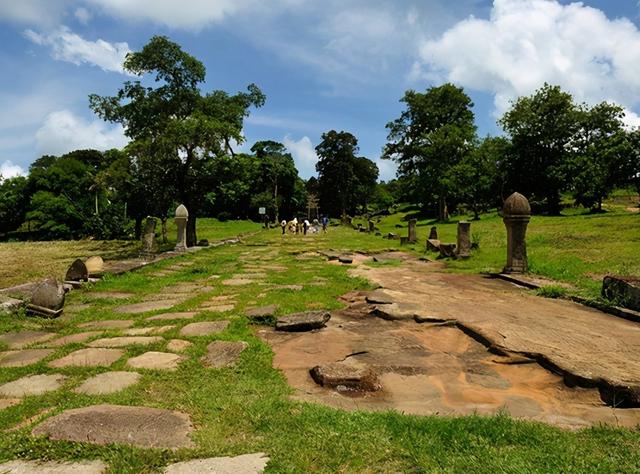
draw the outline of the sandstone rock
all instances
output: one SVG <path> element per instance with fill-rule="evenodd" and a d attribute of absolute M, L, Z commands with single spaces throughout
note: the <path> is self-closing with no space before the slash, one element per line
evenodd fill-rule
<path fill-rule="evenodd" d="M 98 374 L 86 380 L 78 387 L 74 389 L 74 392 L 90 395 L 99 395 L 116 393 L 124 389 L 137 383 L 141 377 L 140 373 L 125 371 L 115 371 Z"/>
<path fill-rule="evenodd" d="M 114 310 L 118 313 L 133 314 L 143 313 L 148 311 L 165 310 L 169 309 L 178 303 L 176 299 L 163 299 L 161 300 L 153 301 L 149 301 L 122 306 Z"/>
<path fill-rule="evenodd" d="M 235 304 L 213 304 L 209 303 L 209 304 L 205 303 L 198 308 L 202 311 L 205 311 L 221 313 L 233 310 L 235 308 Z"/>
<path fill-rule="evenodd" d="M 0 314 L 5 313 L 9 313 L 9 314 L 17 312 L 23 304 L 23 301 L 19 299 L 4 296 L 0 296 Z"/>
<path fill-rule="evenodd" d="M 234 363 L 240 355 L 248 346 L 247 342 L 239 341 L 214 341 L 207 346 L 207 354 L 201 358 L 202 363 L 207 367 L 220 368 L 228 366 Z"/>
<path fill-rule="evenodd" d="M 95 367 L 107 367 L 111 365 L 123 355 L 124 351 L 119 349 L 99 348 L 87 348 L 74 351 L 63 357 L 50 362 L 49 366 L 53 368 L 58 368 L 72 366 Z"/>
<path fill-rule="evenodd" d="M 163 338 L 158 336 L 126 336 L 122 337 L 103 338 L 93 341 L 87 345 L 90 347 L 104 347 L 108 348 L 121 347 L 125 347 L 131 345 L 148 345 L 164 341 Z"/>
<path fill-rule="evenodd" d="M 38 362 L 52 354 L 55 351 L 51 349 L 28 349 L 22 350 L 0 352 L 0 367 L 21 367 L 34 364 Z"/>
<path fill-rule="evenodd" d="M 416 317 L 422 316 L 421 312 L 422 310 L 419 305 L 408 303 L 392 303 L 390 304 L 379 304 L 375 306 L 371 312 L 372 315 L 388 320 L 415 320 Z"/>
<path fill-rule="evenodd" d="M 353 258 L 349 256 L 340 256 L 338 259 L 339 262 L 343 264 L 349 264 L 353 263 Z"/>
<path fill-rule="evenodd" d="M 166 326 L 161 326 L 143 327 L 127 329 L 122 333 L 128 336 L 136 336 L 154 334 L 162 334 L 175 328 L 175 325 L 164 325 Z"/>
<path fill-rule="evenodd" d="M 40 461 L 16 460 L 0 464 L 0 472 L 4 474 L 101 474 L 107 469 L 107 465 L 101 461 L 80 461 L 76 462 Z"/>
<path fill-rule="evenodd" d="M 456 244 L 450 243 L 442 243 L 439 245 L 440 257 L 445 258 L 455 258 L 456 256 Z"/>
<path fill-rule="evenodd" d="M 89 273 L 87 268 L 84 262 L 80 259 L 76 259 L 69 268 L 66 273 L 65 280 L 68 281 L 87 281 L 89 277 Z"/>
<path fill-rule="evenodd" d="M 94 276 L 101 275 L 104 270 L 104 262 L 101 256 L 92 256 L 85 261 L 85 265 L 90 276 Z"/>
<path fill-rule="evenodd" d="M 308 311 L 310 312 L 296 313 L 278 318 L 276 324 L 276 330 L 293 332 L 306 331 L 323 328 L 330 319 L 331 318 L 330 313 L 323 311 Z"/>
<path fill-rule="evenodd" d="M 602 296 L 609 300 L 614 302 L 621 306 L 640 312 L 640 278 L 636 277 L 625 277 L 608 275 L 603 278 Z"/>
<path fill-rule="evenodd" d="M 0 336 L 0 343 L 6 344 L 9 349 L 19 349 L 32 344 L 46 341 L 57 335 L 55 333 L 42 331 L 20 331 L 18 332 L 14 332 L 6 333 Z"/>
<path fill-rule="evenodd" d="M 14 406 L 18 404 L 23 400 L 19 399 L 0 399 L 0 410 L 3 410 L 12 406 Z"/>
<path fill-rule="evenodd" d="M 50 278 L 45 280 L 38 285 L 34 290 L 31 297 L 31 304 L 55 311 L 62 309 L 65 299 L 65 292 L 62 284 L 54 279 Z"/>
<path fill-rule="evenodd" d="M 189 337 L 190 336 L 206 336 L 224 331 L 229 325 L 229 321 L 225 320 L 220 321 L 207 321 L 188 324 L 181 329 L 180 335 Z"/>
<path fill-rule="evenodd" d="M 20 397 L 41 395 L 45 393 L 59 389 L 67 377 L 60 374 L 41 374 L 28 376 L 0 385 L 0 396 L 7 397 Z"/>
<path fill-rule="evenodd" d="M 173 449 L 194 446 L 188 435 L 193 431 L 193 426 L 187 414 L 180 412 L 154 408 L 130 406 L 104 405 L 97 405 L 82 408 L 67 410 L 58 415 L 48 419 L 38 426 L 32 432 L 34 436 L 44 435 L 54 440 L 64 440 L 78 442 L 85 442 L 102 445 L 114 443 L 128 444 L 144 448 L 166 448 Z"/>
<path fill-rule="evenodd" d="M 131 327 L 136 322 L 132 320 L 103 320 L 101 321 L 94 321 L 80 324 L 77 326 L 81 328 L 100 329 L 123 329 Z"/>
<path fill-rule="evenodd" d="M 222 457 L 202 459 L 198 459 L 171 464 L 165 468 L 165 474 L 190 474 L 194 473 L 205 474 L 261 474 L 269 461 L 269 458 L 263 453 L 255 453 L 231 457 Z"/>
<path fill-rule="evenodd" d="M 111 291 L 103 292 L 97 292 L 92 292 L 86 294 L 93 299 L 127 299 L 136 295 L 134 293 L 122 292 Z"/>
<path fill-rule="evenodd" d="M 256 283 L 254 280 L 250 279 L 245 279 L 234 278 L 226 280 L 225 280 L 221 283 L 226 286 L 240 286 L 252 284 Z"/>
<path fill-rule="evenodd" d="M 76 343 L 81 343 L 91 338 L 101 334 L 101 331 L 86 331 L 88 332 L 83 332 L 60 337 L 54 340 L 48 342 L 43 346 L 48 347 L 59 347 L 63 346 L 67 344 Z"/>
<path fill-rule="evenodd" d="M 257 322 L 261 322 L 268 321 L 276 316 L 274 315 L 279 307 L 275 304 L 259 307 L 250 308 L 246 310 L 246 316 L 251 320 Z"/>
<path fill-rule="evenodd" d="M 167 370 L 171 371 L 176 370 L 180 361 L 184 360 L 184 357 L 175 354 L 162 352 L 150 351 L 139 356 L 131 358 L 127 361 L 127 366 L 138 369 L 161 370 Z"/>
<path fill-rule="evenodd" d="M 174 352 L 179 352 L 179 353 L 183 352 L 193 345 L 191 342 L 179 339 L 171 339 L 167 344 L 167 350 Z"/>
<path fill-rule="evenodd" d="M 437 239 L 428 239 L 426 245 L 426 249 L 430 251 L 439 252 L 440 250 L 441 241 Z"/>
<path fill-rule="evenodd" d="M 146 321 L 167 320 L 175 320 L 192 319 L 196 316 L 197 312 L 174 312 L 170 313 L 165 313 L 149 317 L 145 319 Z"/>
<path fill-rule="evenodd" d="M 352 361 L 347 362 L 339 362 L 316 366 L 312 368 L 310 372 L 311 376 L 316 383 L 325 387 L 338 388 L 342 390 L 363 391 L 376 391 L 382 388 L 375 373 L 369 367 Z"/>

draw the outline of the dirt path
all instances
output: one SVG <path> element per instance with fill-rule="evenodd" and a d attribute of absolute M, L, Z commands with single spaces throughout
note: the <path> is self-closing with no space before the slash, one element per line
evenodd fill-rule
<path fill-rule="evenodd" d="M 275 350 L 274 365 L 284 371 L 291 385 L 297 389 L 297 397 L 349 409 L 392 409 L 415 414 L 489 414 L 504 410 L 516 416 L 573 428 L 600 423 L 634 427 L 640 422 L 640 408 L 612 409 L 611 404 L 638 406 L 635 389 L 640 383 L 640 325 L 617 318 L 573 303 L 532 296 L 508 283 L 476 276 L 445 273 L 439 264 L 408 261 L 399 266 L 373 267 L 361 264 L 368 258 L 358 257 L 351 273 L 381 285 L 381 290 L 347 296 L 348 309 L 334 313 L 326 329 L 313 333 L 282 335 L 267 329 L 260 332 Z M 355 397 L 317 386 L 309 376 L 309 369 L 315 365 L 335 362 L 349 357 L 371 367 L 380 375 L 382 391 Z M 450 322 L 448 326 L 415 323 L 414 316 Z M 371 304 L 367 299 L 386 304 Z"/>

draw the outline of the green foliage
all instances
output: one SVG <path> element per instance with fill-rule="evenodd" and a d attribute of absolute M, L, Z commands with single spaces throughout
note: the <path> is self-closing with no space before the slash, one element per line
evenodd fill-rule
<path fill-rule="evenodd" d="M 0 233 L 4 233 L 16 230 L 24 221 L 29 202 L 27 190 L 27 178 L 20 176 L 3 180 L 0 175 Z"/>

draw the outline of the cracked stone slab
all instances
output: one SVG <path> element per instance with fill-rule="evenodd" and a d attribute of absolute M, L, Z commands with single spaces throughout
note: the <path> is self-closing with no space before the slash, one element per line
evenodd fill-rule
<path fill-rule="evenodd" d="M 42 346 L 50 348 L 57 347 L 61 347 L 68 344 L 77 343 L 82 343 L 95 336 L 102 334 L 102 331 L 89 331 L 63 336 L 58 338 L 47 342 Z"/>
<path fill-rule="evenodd" d="M 77 326 L 81 328 L 98 329 L 125 329 L 131 327 L 136 322 L 133 320 L 104 320 L 100 321 L 94 321 L 81 324 Z"/>
<path fill-rule="evenodd" d="M 165 474 L 190 474 L 195 473 L 208 474 L 259 474 L 263 472 L 270 459 L 265 453 L 253 453 L 231 457 L 221 457 L 201 459 L 196 459 L 172 464 L 166 467 L 164 471 Z"/>
<path fill-rule="evenodd" d="M 50 362 L 48 365 L 53 368 L 58 368 L 72 366 L 95 367 L 108 367 L 118 360 L 124 353 L 122 349 L 99 348 L 87 348 L 77 350 L 63 357 Z"/>
<path fill-rule="evenodd" d="M 146 321 L 153 321 L 162 320 L 160 321 L 169 320 L 176 320 L 193 319 L 198 313 L 194 311 L 189 312 L 177 312 L 165 313 L 145 318 Z"/>
<path fill-rule="evenodd" d="M 243 341 L 214 341 L 207 346 L 207 353 L 201 359 L 202 364 L 207 367 L 218 368 L 226 367 L 234 364 L 241 354 L 249 345 Z"/>
<path fill-rule="evenodd" d="M 167 325 L 163 326 L 144 327 L 127 329 L 122 333 L 128 336 L 135 336 L 153 334 L 161 334 L 171 330 L 175 328 L 175 325 Z"/>
<path fill-rule="evenodd" d="M 4 474 L 101 474 L 107 469 L 107 465 L 101 461 L 81 461 L 77 462 L 39 461 L 16 460 L 0 464 L 0 472 Z"/>
<path fill-rule="evenodd" d="M 207 321 L 188 324 L 181 329 L 180 335 L 189 337 L 190 336 L 206 336 L 219 333 L 223 331 L 227 328 L 229 324 L 229 320 L 222 320 L 220 321 Z"/>
<path fill-rule="evenodd" d="M 21 350 L 0 352 L 0 367 L 21 367 L 34 364 L 51 355 L 54 351 L 53 349 L 27 349 L 25 350 Z"/>
<path fill-rule="evenodd" d="M 325 327 L 326 323 L 330 320 L 331 316 L 329 312 L 325 311 L 311 311 L 307 312 L 292 314 L 278 318 L 276 324 L 276 330 L 293 332 L 308 331 Z"/>
<path fill-rule="evenodd" d="M 48 392 L 54 391 L 59 389 L 67 378 L 66 376 L 59 374 L 41 374 L 28 376 L 0 385 L 0 396 L 7 397 L 20 397 L 41 395 Z"/>
<path fill-rule="evenodd" d="M 154 351 L 150 351 L 145 353 L 144 353 L 139 356 L 131 358 L 127 361 L 127 366 L 138 369 L 161 370 L 167 370 L 172 371 L 177 369 L 179 363 L 186 358 L 177 354 Z"/>
<path fill-rule="evenodd" d="M 163 338 L 159 336 L 124 336 L 122 337 L 102 338 L 91 342 L 87 345 L 93 348 L 102 347 L 106 348 L 123 347 L 131 345 L 148 345 L 164 341 Z"/>
<path fill-rule="evenodd" d="M 49 418 L 35 428 L 31 433 L 35 436 L 47 436 L 51 439 L 84 442 L 101 445 L 114 443 L 127 444 L 144 448 L 163 448 L 174 449 L 194 446 L 189 436 L 194 428 L 188 415 L 182 412 L 138 406 L 122 406 L 106 404 L 67 410 L 56 416 Z"/>
<path fill-rule="evenodd" d="M 121 306 L 115 309 L 115 312 L 119 313 L 130 314 L 137 314 L 152 311 L 161 310 L 165 310 L 169 309 L 179 303 L 176 299 L 161 299 L 163 300 L 149 301 Z"/>
<path fill-rule="evenodd" d="M 57 334 L 52 332 L 38 331 L 22 331 L 18 332 L 12 332 L 0 335 L 0 343 L 6 344 L 9 349 L 20 349 L 26 346 L 37 343 L 44 342 L 56 336 Z"/>
<path fill-rule="evenodd" d="M 140 373 L 127 371 L 115 371 L 111 372 L 105 372 L 89 378 L 83 382 L 80 386 L 74 389 L 74 392 L 90 395 L 99 395 L 116 393 L 137 383 L 141 377 Z"/>
<path fill-rule="evenodd" d="M 174 352 L 183 352 L 193 345 L 191 342 L 185 340 L 179 339 L 171 339 L 167 344 L 167 350 Z"/>

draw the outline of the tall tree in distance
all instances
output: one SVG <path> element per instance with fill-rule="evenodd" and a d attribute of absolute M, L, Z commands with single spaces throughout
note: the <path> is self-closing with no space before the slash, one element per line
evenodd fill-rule
<path fill-rule="evenodd" d="M 438 203 L 438 215 L 440 220 L 448 219 L 447 200 L 452 191 L 451 186 L 450 171 L 471 151 L 476 135 L 472 102 L 463 89 L 450 84 L 445 84 L 438 87 L 431 87 L 424 93 L 408 90 L 400 101 L 406 103 L 406 108 L 397 119 L 387 124 L 388 134 L 388 142 L 383 149 L 383 158 L 395 160 L 398 164 L 398 175 L 417 186 L 416 193 L 423 196 L 423 203 L 434 198 Z"/>
<path fill-rule="evenodd" d="M 316 169 L 318 173 L 318 186 L 320 206 L 324 213 L 344 216 L 350 213 L 355 213 L 358 205 L 365 205 L 375 190 L 375 186 L 378 176 L 378 168 L 372 161 L 365 158 L 356 156 L 359 151 L 357 138 L 349 132 L 332 130 L 323 134 L 321 143 L 315 148 L 319 159 L 316 165 Z"/>
<path fill-rule="evenodd" d="M 146 148 L 145 154 L 149 166 L 159 167 L 170 162 L 167 156 L 174 156 L 175 171 L 168 172 L 167 176 L 176 179 L 176 199 L 185 204 L 190 212 L 187 230 L 187 243 L 190 247 L 197 242 L 196 219 L 205 202 L 204 197 L 210 188 L 214 178 L 211 174 L 213 157 L 233 153 L 231 142 L 241 143 L 244 139 L 242 135 L 243 121 L 252 106 L 259 107 L 264 104 L 265 97 L 255 84 L 250 85 L 247 92 L 230 95 L 223 91 L 216 91 L 203 95 L 199 89 L 205 78 L 205 67 L 200 61 L 182 50 L 179 45 L 162 36 L 154 36 L 141 50 L 127 55 L 124 65 L 126 71 L 138 76 L 152 75 L 158 87 L 146 87 L 139 81 L 126 81 L 116 95 L 104 97 L 92 94 L 90 98 L 90 106 L 99 116 L 108 121 L 122 124 L 128 137 L 133 141 L 143 143 Z M 163 163 L 154 163 L 154 157 L 161 157 Z"/>

